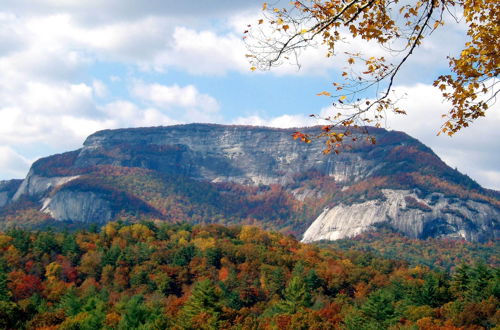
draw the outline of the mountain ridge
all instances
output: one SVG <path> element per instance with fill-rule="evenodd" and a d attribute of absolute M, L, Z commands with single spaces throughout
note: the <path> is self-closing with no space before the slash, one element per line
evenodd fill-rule
<path fill-rule="evenodd" d="M 296 130 L 308 133 L 318 132 L 317 127 L 288 129 L 210 124 L 188 124 L 175 126 L 104 130 L 90 135 L 80 149 L 37 160 L 9 202 L 15 203 L 25 195 L 40 202 L 39 210 L 57 220 L 71 220 L 103 223 L 121 216 L 153 214 L 160 220 L 205 222 L 256 223 L 304 236 L 304 241 L 351 236 L 374 228 L 376 223 L 388 223 L 395 229 L 411 237 L 447 237 L 478 241 L 497 239 L 500 234 L 500 202 L 497 192 L 485 189 L 467 176 L 449 167 L 429 148 L 405 133 L 369 127 L 370 134 L 378 140 L 375 145 L 359 141 L 338 155 L 323 155 L 324 146 L 320 140 L 305 144 L 293 140 L 291 136 Z M 204 191 L 211 191 L 212 200 L 202 202 Z M 130 196 L 122 199 L 123 205 L 113 202 L 112 196 Z M 140 205 L 139 200 L 145 204 L 130 211 L 126 204 Z M 137 189 L 125 180 L 150 188 Z M 78 184 L 89 186 L 86 192 L 78 191 Z M 107 185 L 107 194 L 100 191 L 100 182 Z M 0 210 L 0 223 L 7 224 Z M 171 184 L 185 187 L 176 191 Z M 244 211 L 236 209 L 239 200 Z M 7 195 L 0 186 L 0 196 Z M 270 212 L 275 206 L 282 211 Z M 311 227 L 317 229 L 311 237 Z M 345 228 L 345 222 L 354 224 Z"/>

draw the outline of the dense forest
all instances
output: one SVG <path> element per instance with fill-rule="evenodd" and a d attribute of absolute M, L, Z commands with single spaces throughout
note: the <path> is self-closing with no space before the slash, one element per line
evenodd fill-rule
<path fill-rule="evenodd" d="M 491 329 L 499 325 L 500 270 L 485 263 L 461 263 L 448 272 L 423 266 L 413 266 L 404 261 L 385 259 L 370 252 L 350 250 L 346 252 L 336 248 L 299 243 L 294 237 L 249 226 L 226 227 L 219 225 L 157 224 L 150 222 L 131 224 L 112 222 L 100 229 L 82 230 L 76 232 L 32 231 L 12 229 L 0 234 L 0 329 L 218 329 Z"/>
<path fill-rule="evenodd" d="M 463 240 L 444 238 L 413 239 L 405 236 L 389 227 L 385 225 L 380 224 L 375 231 L 368 231 L 354 237 L 332 241 L 325 241 L 317 243 L 321 247 L 328 247 L 353 252 L 360 251 L 369 252 L 384 258 L 406 260 L 410 266 L 424 265 L 430 268 L 442 271 L 453 271 L 456 266 L 462 263 L 467 263 L 482 262 L 496 268 L 500 267 L 500 240 L 483 243 L 473 243 Z"/>

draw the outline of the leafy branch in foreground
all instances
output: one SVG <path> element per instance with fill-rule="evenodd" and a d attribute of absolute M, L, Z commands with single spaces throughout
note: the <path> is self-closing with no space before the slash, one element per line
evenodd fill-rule
<path fill-rule="evenodd" d="M 433 84 L 441 90 L 444 99 L 451 103 L 451 109 L 444 115 L 445 121 L 439 133 L 453 134 L 467 126 L 475 119 L 484 116 L 487 109 L 495 102 L 498 91 L 499 59 L 500 49 L 499 36 L 500 9 L 495 0 L 421 0 L 410 4 L 396 0 L 306 0 L 289 2 L 283 9 L 263 3 L 263 17 L 245 32 L 245 38 L 250 53 L 246 55 L 252 64 L 252 70 L 268 70 L 289 61 L 300 67 L 299 55 L 309 48 L 323 45 L 326 49 L 326 56 L 345 63 L 339 81 L 333 82 L 333 92 L 324 91 L 317 94 L 333 98 L 333 105 L 336 113 L 323 119 L 329 122 L 315 138 L 326 138 L 326 153 L 340 150 L 346 137 L 356 138 L 352 133 L 352 127 L 363 128 L 367 125 L 380 126 L 388 111 L 405 115 L 405 110 L 396 107 L 398 97 L 393 89 L 395 80 L 401 69 L 424 39 L 444 24 L 445 16 L 449 16 L 467 25 L 467 41 L 459 57 L 449 59 L 451 74 L 439 76 Z M 354 47 L 361 40 L 363 48 L 383 50 L 385 56 L 371 56 L 366 52 L 338 51 L 344 45 Z M 307 142 L 314 138 L 299 132 L 294 137 Z M 342 133 L 332 128 L 342 128 Z M 459 19 L 456 12 L 460 12 Z"/>

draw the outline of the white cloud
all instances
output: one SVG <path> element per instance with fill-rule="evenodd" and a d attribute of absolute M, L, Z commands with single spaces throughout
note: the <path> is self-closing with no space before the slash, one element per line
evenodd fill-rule
<path fill-rule="evenodd" d="M 193 121 L 204 122 L 213 122 L 220 119 L 218 101 L 209 95 L 201 93 L 192 85 L 181 87 L 176 85 L 168 86 L 153 84 L 136 83 L 132 89 L 132 93 L 141 100 L 149 104 L 144 108 L 129 101 L 115 101 L 102 105 L 98 104 L 95 97 L 100 97 L 107 88 L 102 82 L 94 82 L 93 86 L 82 84 L 63 84 L 54 86 L 38 82 L 17 86 L 20 89 L 0 90 L 0 144 L 28 144 L 40 142 L 51 144 L 64 148 L 77 147 L 86 136 L 99 129 L 125 127 L 166 125 Z"/>
<path fill-rule="evenodd" d="M 436 136 L 443 122 L 441 115 L 447 113 L 450 104 L 444 103 L 440 91 L 431 85 L 417 84 L 412 86 L 396 86 L 399 93 L 407 93 L 406 98 L 400 101 L 399 106 L 407 110 L 407 115 L 400 115 L 388 114 L 388 128 L 404 131 L 431 147 L 450 167 L 456 167 L 463 173 L 467 174 L 484 186 L 500 190 L 500 155 L 498 151 L 500 147 L 500 107 L 498 103 L 488 110 L 486 117 L 476 120 L 471 126 L 460 131 L 451 138 L 444 135 Z"/>
<path fill-rule="evenodd" d="M 150 102 L 155 105 L 167 108 L 178 107 L 190 108 L 195 107 L 199 108 L 208 112 L 217 112 L 219 109 L 219 104 L 214 98 L 209 95 L 200 93 L 193 85 L 190 85 L 183 87 L 177 85 L 167 86 L 159 84 L 146 84 L 142 82 L 138 82 L 133 85 L 131 91 L 133 95 L 143 100 Z"/>
<path fill-rule="evenodd" d="M 159 84 L 148 84 L 139 81 L 134 84 L 131 89 L 131 94 L 147 104 L 154 106 L 171 115 L 174 115 L 179 121 L 196 122 L 214 122 L 222 120 L 219 114 L 220 105 L 217 100 L 211 96 L 207 94 L 200 93 L 195 86 L 189 85 L 182 87 L 177 85 L 167 86 Z"/>
<path fill-rule="evenodd" d="M 219 75 L 231 71 L 249 72 L 249 65 L 244 56 L 246 51 L 240 36 L 233 33 L 229 33 L 224 35 L 218 35 L 212 31 L 208 30 L 199 31 L 183 27 L 176 27 L 173 34 L 173 40 L 171 44 L 171 48 L 166 50 L 154 60 L 158 67 L 167 67 L 172 66 L 183 70 L 192 74 L 206 74 Z"/>
<path fill-rule="evenodd" d="M 30 161 L 21 155 L 16 152 L 11 148 L 7 146 L 0 146 L 0 167 L 2 171 L 0 178 L 8 179 L 15 178 L 23 178 L 26 174 L 28 170 L 31 163 Z"/>
<path fill-rule="evenodd" d="M 243 117 L 239 117 L 231 121 L 230 124 L 239 125 L 265 126 L 279 128 L 287 128 L 302 127 L 318 125 L 321 123 L 318 120 L 307 116 L 301 115 L 290 115 L 286 114 L 280 116 L 268 118 L 257 115 L 252 115 Z"/>
<path fill-rule="evenodd" d="M 94 26 L 114 22 L 131 21 L 153 16 L 162 16 L 181 19 L 194 24 L 205 19 L 221 18 L 244 9 L 261 5 L 262 0 L 230 0 L 202 1 L 154 0 L 143 1 L 139 0 L 89 0 L 85 1 L 77 0 L 2 0 L 2 9 L 29 15 L 45 15 L 53 13 L 71 13 L 81 25 Z"/>
<path fill-rule="evenodd" d="M 108 94 L 108 89 L 107 87 L 102 81 L 98 80 L 94 80 L 92 84 L 92 87 L 94 94 L 95 97 L 102 98 L 106 97 Z"/>
<path fill-rule="evenodd" d="M 48 144 L 53 143 L 60 146 L 73 146 L 78 136 L 67 133 L 72 129 L 62 124 L 61 119 L 68 116 L 77 117 L 97 118 L 101 115 L 93 100 L 93 88 L 85 84 L 61 84 L 55 85 L 34 81 L 25 83 L 19 82 L 12 83 L 0 78 L 0 124 L 0 144 L 28 144 L 41 142 Z"/>
<path fill-rule="evenodd" d="M 34 76 L 45 79 L 73 79 L 85 67 L 99 61 L 114 61 L 134 65 L 143 70 L 153 70 L 163 72 L 170 68 L 177 68 L 192 74 L 223 74 L 229 71 L 237 71 L 248 72 L 249 66 L 245 58 L 245 48 L 241 39 L 241 31 L 218 34 L 213 30 L 188 28 L 182 25 L 186 23 L 168 16 L 145 16 L 133 21 L 111 21 L 106 24 L 91 26 L 80 25 L 70 13 L 60 13 L 42 16 L 30 16 L 0 15 L 0 23 L 4 24 L 0 31 L 0 36 L 5 36 L 5 41 L 0 48 L 0 67 L 18 79 L 28 79 Z"/>
<path fill-rule="evenodd" d="M 152 108 L 146 108 L 144 109 L 139 107 L 135 104 L 128 101 L 115 101 L 102 107 L 103 112 L 105 112 L 107 116 L 106 122 L 104 123 L 107 128 L 140 127 L 166 125 L 171 125 L 180 123 L 180 121 L 173 119 L 158 109 Z"/>

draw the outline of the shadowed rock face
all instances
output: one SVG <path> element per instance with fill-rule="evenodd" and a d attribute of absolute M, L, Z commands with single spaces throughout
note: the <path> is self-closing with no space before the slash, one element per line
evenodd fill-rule
<path fill-rule="evenodd" d="M 6 205 L 12 198 L 15 193 L 16 192 L 23 181 L 24 180 L 9 180 L 7 181 L 0 181 L 0 208 Z"/>
<path fill-rule="evenodd" d="M 334 178 L 338 185 L 348 191 L 351 186 L 362 199 L 338 192 L 330 202 L 326 202 L 324 211 L 312 218 L 303 221 L 312 224 L 304 233 L 304 241 L 310 241 L 348 237 L 373 228 L 374 224 L 384 222 L 411 237 L 443 237 L 464 238 L 471 241 L 482 241 L 500 237 L 498 199 L 498 194 L 483 196 L 484 190 L 469 178 L 448 167 L 428 148 L 404 133 L 373 129 L 371 133 L 379 141 L 375 146 L 357 142 L 352 150 L 343 152 L 339 155 L 324 155 L 322 141 L 305 144 L 292 139 L 293 129 L 277 129 L 258 127 L 192 124 L 175 126 L 100 131 L 88 137 L 82 149 L 41 159 L 34 164 L 28 175 L 14 194 L 3 193 L 0 184 L 0 206 L 23 195 L 33 196 L 41 199 L 41 209 L 56 219 L 89 222 L 104 222 L 113 218 L 115 211 L 111 205 L 116 205 L 110 198 L 90 189 L 79 191 L 73 187 L 71 191 L 65 188 L 68 183 L 104 165 L 144 168 L 168 175 L 180 175 L 211 182 L 233 182 L 246 185 L 279 184 L 284 186 L 306 204 L 311 202 L 311 196 L 323 196 L 324 192 L 310 186 L 299 195 L 290 187 L 302 184 L 295 181 L 298 174 L 314 171 L 325 177 Z M 405 181 L 413 173 L 418 173 L 424 178 L 438 178 L 439 183 L 416 195 L 413 181 Z M 443 190 L 446 185 L 477 192 L 479 200 L 453 196 Z M 363 188 L 362 184 L 374 178 L 385 178 L 386 186 Z M 314 133 L 318 133 L 318 128 L 301 130 Z"/>

